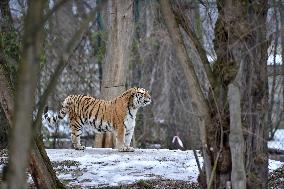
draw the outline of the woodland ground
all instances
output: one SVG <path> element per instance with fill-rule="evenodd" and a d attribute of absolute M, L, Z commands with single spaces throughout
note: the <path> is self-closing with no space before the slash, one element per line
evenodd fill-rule
<path fill-rule="evenodd" d="M 129 188 L 137 189 L 142 188 L 148 189 L 151 188 L 170 188 L 174 189 L 183 188 L 198 188 L 197 178 L 199 173 L 195 158 L 191 150 L 184 151 L 163 149 L 138 149 L 132 153 L 121 153 L 113 149 L 98 149 L 89 147 L 83 151 L 78 151 L 71 149 L 47 149 L 48 156 L 51 160 L 59 178 L 62 182 L 66 184 L 68 188 L 106 188 L 110 189 Z M 271 189 L 284 189 L 284 162 L 272 160 L 269 160 L 269 184 Z M 284 145 L 283 134 L 284 130 L 279 130 L 276 135 L 274 140 L 269 142 L 269 147 L 274 147 L 281 150 Z M 2 150 L 0 154 L 0 170 L 7 161 L 7 150 Z M 199 154 L 199 160 L 202 165 L 202 159 Z M 28 182 L 33 183 L 29 177 Z"/>
<path fill-rule="evenodd" d="M 112 149 L 100 149 L 88 148 L 83 151 L 77 151 L 70 149 L 48 149 L 47 152 L 51 160 L 59 178 L 67 187 L 72 189 L 87 188 L 120 189 L 158 189 L 162 188 L 169 189 L 180 189 L 185 188 L 192 189 L 199 188 L 197 181 L 198 171 L 192 151 L 168 150 L 164 149 L 160 150 L 153 150 L 149 149 L 145 150 L 140 149 L 133 153 L 120 153 Z M 270 172 L 269 181 L 270 189 L 284 189 L 284 162 L 269 160 L 269 167 Z M 0 169 L 7 161 L 7 150 L 2 150 L 1 154 Z M 32 183 L 30 178 L 27 180 Z M 30 188 L 34 188 L 32 184 Z M 199 157 L 201 161 L 203 160 Z"/>

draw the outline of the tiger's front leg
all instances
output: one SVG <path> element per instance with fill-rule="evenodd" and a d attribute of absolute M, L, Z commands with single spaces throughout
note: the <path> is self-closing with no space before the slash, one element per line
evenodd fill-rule
<path fill-rule="evenodd" d="M 80 138 L 80 137 L 82 133 L 81 128 L 75 127 L 76 126 L 71 126 L 72 131 L 71 134 L 71 138 L 73 146 L 75 150 L 84 150 L 85 148 L 85 146 L 81 145 Z"/>
<path fill-rule="evenodd" d="M 131 148 L 130 147 L 125 145 L 125 129 L 123 123 L 120 127 L 119 126 L 115 132 L 116 136 L 116 150 L 117 148 L 119 152 L 131 152 L 135 150 Z"/>
<path fill-rule="evenodd" d="M 115 133 L 116 139 L 115 148 L 119 150 L 120 152 L 124 147 L 125 137 L 124 135 L 125 131 L 123 130 L 125 130 L 123 125 L 121 124 L 122 125 L 118 125 L 116 130 Z"/>
<path fill-rule="evenodd" d="M 125 146 L 127 149 L 127 151 L 132 152 L 134 151 L 134 148 L 132 147 L 130 147 L 131 140 L 133 136 L 134 131 L 134 127 L 130 129 L 126 129 L 125 134 Z"/>

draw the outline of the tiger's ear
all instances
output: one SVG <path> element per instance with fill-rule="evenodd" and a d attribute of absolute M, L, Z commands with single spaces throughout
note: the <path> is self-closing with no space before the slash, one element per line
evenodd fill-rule
<path fill-rule="evenodd" d="M 132 87 L 131 93 L 132 98 L 136 93 L 138 89 L 135 87 L 133 89 Z"/>

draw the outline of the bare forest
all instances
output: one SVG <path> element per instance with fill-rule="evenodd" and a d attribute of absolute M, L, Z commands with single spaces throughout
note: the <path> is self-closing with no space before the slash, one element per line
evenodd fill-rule
<path fill-rule="evenodd" d="M 0 188 L 6 189 L 33 188 L 46 189 L 63 188 L 182 188 L 221 189 L 284 189 L 284 77 L 284 0 L 59 0 L 0 0 Z M 80 95 L 71 102 L 66 100 L 69 95 Z M 69 107 L 74 104 L 75 119 L 72 112 L 67 109 L 67 103 Z M 139 105 L 141 97 L 146 105 Z M 129 100 L 119 104 L 121 98 Z M 93 102 L 83 102 L 84 97 Z M 102 122 L 109 117 L 110 121 Z"/>

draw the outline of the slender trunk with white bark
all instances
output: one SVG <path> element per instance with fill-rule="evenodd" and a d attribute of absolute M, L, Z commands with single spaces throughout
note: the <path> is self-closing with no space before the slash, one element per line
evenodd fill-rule
<path fill-rule="evenodd" d="M 230 115 L 230 129 L 229 142 L 231 151 L 232 163 L 231 180 L 232 188 L 235 189 L 246 189 L 246 174 L 244 164 L 244 140 L 242 128 L 241 113 L 241 104 L 240 92 L 239 87 L 234 84 L 230 84 L 228 87 L 228 99 Z"/>

